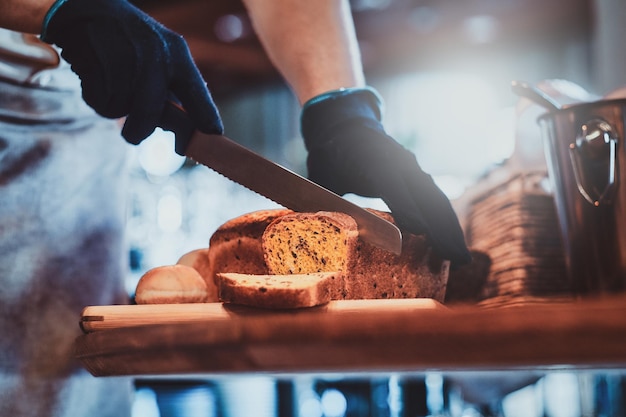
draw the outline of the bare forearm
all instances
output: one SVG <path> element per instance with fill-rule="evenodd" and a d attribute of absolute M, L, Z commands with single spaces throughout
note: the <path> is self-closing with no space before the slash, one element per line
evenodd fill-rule
<path fill-rule="evenodd" d="M 321 93 L 344 87 L 363 86 L 364 80 L 358 46 L 348 2 L 343 0 L 244 0 L 256 31 L 270 58 L 291 87 L 301 103 Z"/>
<path fill-rule="evenodd" d="M 2 0 L 0 3 L 0 27 L 13 30 L 29 33 L 40 34 L 42 27 L 42 23 L 45 15 L 55 0 Z"/>

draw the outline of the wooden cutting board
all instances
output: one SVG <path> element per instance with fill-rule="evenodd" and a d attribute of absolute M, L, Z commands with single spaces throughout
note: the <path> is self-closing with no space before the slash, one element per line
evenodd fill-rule
<path fill-rule="evenodd" d="M 618 296 L 572 302 L 546 302 L 497 308 L 482 308 L 475 306 L 444 307 L 431 300 L 380 300 L 338 301 L 322 307 L 290 311 L 269 311 L 216 304 L 133 306 L 96 306 L 85 308 L 82 319 L 82 327 L 89 332 L 78 337 L 75 344 L 75 354 L 85 368 L 95 376 L 128 375 L 162 375 L 267 373 L 316 372 L 390 372 L 435 369 L 501 369 L 537 367 L 601 367 L 626 368 L 626 294 Z"/>
<path fill-rule="evenodd" d="M 426 310 L 433 310 L 446 309 L 441 303 L 429 298 L 415 298 L 417 299 L 369 300 L 348 300 L 334 301 L 322 306 L 298 309 L 280 310 L 274 310 L 255 308 L 238 305 L 219 303 L 171 304 L 117 305 L 93 306 L 86 307 L 81 314 L 80 325 L 85 333 L 121 328 L 150 325 L 161 325 L 203 323 L 210 327 L 212 323 L 227 321 L 243 317 L 277 317 L 305 315 L 341 317 L 346 315 L 397 312 L 411 313 Z"/>

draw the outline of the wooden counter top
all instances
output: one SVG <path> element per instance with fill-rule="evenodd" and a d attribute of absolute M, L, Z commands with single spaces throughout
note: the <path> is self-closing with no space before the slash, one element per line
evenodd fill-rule
<path fill-rule="evenodd" d="M 91 307 L 84 314 L 85 324 L 101 322 L 94 332 L 82 335 L 76 340 L 75 351 L 78 359 L 95 376 L 120 375 L 155 375 L 323 372 L 380 372 L 442 370 L 488 370 L 566 367 L 589 368 L 626 368 L 626 294 L 572 302 L 536 303 L 506 307 L 451 306 L 446 308 L 430 300 L 360 300 L 351 304 L 340 300 L 328 306 L 293 312 L 275 312 L 224 306 L 219 304 L 190 307 L 196 311 L 189 317 L 189 307 L 177 307 L 152 316 L 152 319 L 120 320 L 133 316 L 142 306 L 117 306 Z M 111 308 L 120 314 L 111 315 Z"/>

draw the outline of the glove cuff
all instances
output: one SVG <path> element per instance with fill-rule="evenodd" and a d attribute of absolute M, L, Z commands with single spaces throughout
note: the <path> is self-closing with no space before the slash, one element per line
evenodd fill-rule
<path fill-rule="evenodd" d="M 48 27 L 51 20 L 60 7 L 68 0 L 56 0 L 52 5 L 46 14 L 43 21 L 41 34 L 40 38 L 45 42 L 52 43 L 48 38 Z"/>
<path fill-rule="evenodd" d="M 383 106 L 381 96 L 372 88 L 350 88 L 331 91 L 312 98 L 303 105 L 301 116 L 301 131 L 307 150 L 326 141 L 330 137 L 329 132 L 348 122 L 359 120 L 371 125 L 375 128 L 383 131 L 381 122 Z"/>

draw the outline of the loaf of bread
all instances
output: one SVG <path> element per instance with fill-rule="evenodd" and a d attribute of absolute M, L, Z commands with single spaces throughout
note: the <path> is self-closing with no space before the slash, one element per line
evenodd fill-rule
<path fill-rule="evenodd" d="M 335 280 L 341 275 L 336 272 L 323 272 L 319 273 L 280 275 L 256 275 L 232 273 L 221 273 L 217 275 L 220 300 L 225 302 L 271 309 L 288 309 L 310 307 L 325 304 L 331 301 L 333 289 L 337 285 Z"/>
<path fill-rule="evenodd" d="M 306 213 L 297 213 L 287 210 L 265 210 L 244 215 L 227 222 L 217 230 L 211 239 L 208 253 L 212 271 L 206 279 L 217 281 L 217 273 L 239 273 L 260 275 L 277 274 L 305 274 L 321 272 L 341 272 L 340 276 L 335 278 L 336 285 L 331 289 L 331 299 L 414 298 L 432 298 L 440 302 L 444 300 L 449 269 L 449 262 L 434 256 L 425 236 L 403 233 L 402 254 L 396 255 L 374 246 L 360 239 L 355 221 L 345 214 L 332 212 Z M 378 211 L 373 212 L 393 222 L 391 214 Z"/>
<path fill-rule="evenodd" d="M 161 266 L 148 270 L 140 279 L 136 287 L 135 300 L 137 304 L 167 304 L 190 303 L 200 303 L 208 301 L 208 294 L 206 282 L 200 274 L 194 268 L 183 265 L 169 265 L 165 266 Z"/>

